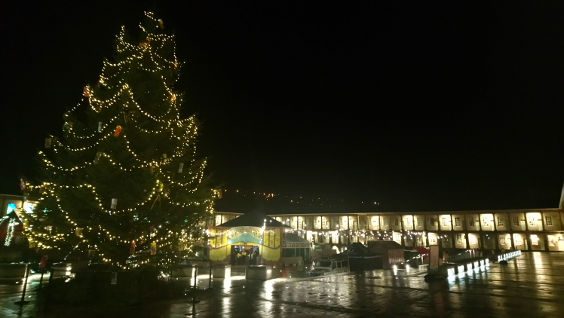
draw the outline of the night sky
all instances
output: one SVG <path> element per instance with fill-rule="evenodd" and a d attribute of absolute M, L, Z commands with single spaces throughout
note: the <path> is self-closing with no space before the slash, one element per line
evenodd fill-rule
<path fill-rule="evenodd" d="M 122 24 L 135 31 L 145 9 L 153 10 L 177 37 L 177 55 L 186 62 L 179 87 L 186 94 L 185 113 L 195 113 L 202 122 L 200 150 L 209 160 L 209 172 L 215 184 L 248 192 L 256 191 L 344 202 L 343 209 L 359 209 L 357 202 L 381 202 L 374 210 L 419 210 L 541 208 L 557 207 L 564 175 L 564 1 L 489 2 L 379 1 L 338 2 L 282 1 L 122 1 L 104 4 L 89 0 L 86 7 L 52 1 L 35 4 L 21 1 L 0 5 L 1 120 L 2 152 L 0 193 L 18 193 L 18 177 L 33 174 L 32 160 L 47 134 L 61 135 L 63 113 L 80 99 L 84 85 L 96 81 L 104 59 L 112 56 L 114 38 Z"/>

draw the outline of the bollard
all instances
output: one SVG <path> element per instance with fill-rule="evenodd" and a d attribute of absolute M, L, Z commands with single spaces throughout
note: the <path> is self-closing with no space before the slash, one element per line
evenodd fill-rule
<path fill-rule="evenodd" d="M 25 296 L 28 279 L 29 273 L 29 263 L 26 263 L 26 266 L 25 275 L 23 289 L 21 299 L 20 301 L 14 303 L 21 306 L 26 304 L 30 302 L 29 301 L 25 301 Z"/>
<path fill-rule="evenodd" d="M 53 278 L 53 269 L 51 268 L 49 272 L 50 272 L 48 282 L 51 283 Z"/>
<path fill-rule="evenodd" d="M 196 288 L 197 282 L 198 271 L 198 267 L 197 266 L 193 268 L 195 268 L 195 270 L 193 271 L 194 281 L 193 288 Z"/>
<path fill-rule="evenodd" d="M 41 270 L 40 282 L 39 283 L 39 288 L 42 288 L 42 283 L 44 274 L 44 270 Z"/>
<path fill-rule="evenodd" d="M 47 267 L 48 261 L 48 257 L 45 253 L 41 258 L 39 262 L 39 269 L 41 272 L 41 276 L 39 284 L 39 288 L 43 287 L 42 286 L 42 284 L 44 273 Z"/>
<path fill-rule="evenodd" d="M 209 281 L 208 288 L 211 288 L 212 274 L 212 264 L 210 260 L 209 265 Z"/>
<path fill-rule="evenodd" d="M 192 268 L 192 274 L 194 277 L 194 282 L 192 286 L 190 286 L 191 284 L 189 279 L 188 287 L 185 291 L 185 296 L 189 296 L 192 301 L 192 303 L 195 307 L 195 303 L 198 303 L 199 301 L 196 296 L 197 288 L 197 283 L 198 267 L 194 266 Z"/>

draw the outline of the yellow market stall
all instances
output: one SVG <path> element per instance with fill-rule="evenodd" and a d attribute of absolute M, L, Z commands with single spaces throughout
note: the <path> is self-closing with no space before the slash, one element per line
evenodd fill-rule
<path fill-rule="evenodd" d="M 268 216 L 256 213 L 248 213 L 237 218 L 226 222 L 210 229 L 210 261 L 218 263 L 236 265 L 276 265 L 281 264 L 283 256 L 282 250 L 286 236 L 286 231 L 291 230 L 291 228 Z M 287 234 L 291 237 L 290 233 Z"/>

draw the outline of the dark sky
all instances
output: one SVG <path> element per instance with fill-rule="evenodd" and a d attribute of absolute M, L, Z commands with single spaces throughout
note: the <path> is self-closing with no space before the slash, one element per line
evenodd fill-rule
<path fill-rule="evenodd" d="M 88 0 L 88 8 L 74 3 L 13 1 L 0 4 L 2 91 L 0 95 L 2 128 L 1 193 L 18 193 L 17 178 L 32 174 L 32 159 L 48 133 L 61 134 L 62 113 L 80 99 L 83 86 L 97 79 L 104 57 L 111 57 L 114 37 L 122 24 L 134 30 L 146 9 L 154 10 L 164 20 L 166 28 L 177 35 L 178 57 L 187 62 L 179 88 L 186 93 L 185 112 L 196 113 L 202 123 L 201 152 L 209 158 L 209 170 L 215 182 L 230 188 L 335 199 L 381 201 L 379 209 L 398 210 L 480 209 L 557 207 L 564 176 L 564 1 L 461 2 L 457 1 L 360 1 L 356 2 L 262 1 L 116 1 L 106 4 Z"/>

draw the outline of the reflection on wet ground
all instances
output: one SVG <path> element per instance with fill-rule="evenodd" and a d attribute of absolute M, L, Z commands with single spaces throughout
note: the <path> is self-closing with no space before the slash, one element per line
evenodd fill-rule
<path fill-rule="evenodd" d="M 38 311 L 34 302 L 33 292 L 36 282 L 31 285 L 30 303 L 20 312 L 14 302 L 19 300 L 21 286 L 0 285 L 0 317 L 199 317 L 500 317 L 564 317 L 564 253 L 551 253 L 531 252 L 509 261 L 507 265 L 493 263 L 487 268 L 460 276 L 452 277 L 442 282 L 425 283 L 424 272 L 414 271 L 409 272 L 399 271 L 396 276 L 391 270 L 378 270 L 361 273 L 353 273 L 311 278 L 274 279 L 266 281 L 246 281 L 240 277 L 214 281 L 211 295 L 194 304 L 189 300 L 180 300 L 156 303 L 133 307 L 117 308 L 44 308 Z M 201 286 L 208 286 L 208 281 L 201 281 Z"/>

